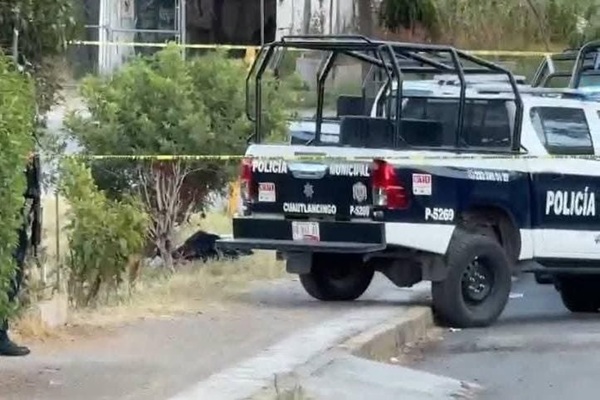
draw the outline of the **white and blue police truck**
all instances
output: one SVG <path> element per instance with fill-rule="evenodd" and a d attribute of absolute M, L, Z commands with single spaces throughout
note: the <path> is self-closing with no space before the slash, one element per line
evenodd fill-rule
<path fill-rule="evenodd" d="M 575 88 L 550 88 L 524 84 L 507 69 L 448 46 L 411 44 L 380 41 L 358 36 L 294 36 L 263 46 L 247 82 L 257 86 L 254 112 L 255 132 L 241 167 L 243 211 L 233 219 L 233 238 L 218 242 L 223 247 L 276 250 L 285 258 L 287 271 L 298 275 L 308 295 L 323 301 L 349 301 L 361 297 L 378 271 L 399 287 L 409 287 L 421 281 L 431 281 L 433 310 L 440 320 L 454 327 L 488 326 L 498 319 L 509 298 L 513 274 L 524 271 L 552 277 L 566 307 L 573 312 L 596 312 L 600 307 L 600 167 L 596 157 L 600 152 L 600 104 Z M 262 143 L 260 79 L 276 52 L 293 48 L 326 53 L 318 78 L 319 101 L 315 120 L 288 144 Z M 336 58 L 341 54 L 382 69 L 388 78 L 373 102 L 350 98 L 355 107 L 339 107 L 337 118 L 323 120 L 323 83 Z M 444 84 L 423 79 L 409 82 L 406 76 L 453 75 L 455 79 Z M 475 82 L 473 76 L 490 76 Z"/>

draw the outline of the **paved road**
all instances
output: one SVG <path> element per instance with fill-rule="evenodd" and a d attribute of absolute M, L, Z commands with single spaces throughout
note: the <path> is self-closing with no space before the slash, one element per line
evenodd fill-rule
<path fill-rule="evenodd" d="M 559 296 L 552 286 L 536 284 L 529 274 L 513 285 L 513 297 L 498 323 L 490 328 L 447 332 L 443 341 L 426 351 L 425 358 L 413 367 L 431 372 L 478 383 L 487 389 L 479 398 L 494 400 L 516 400 L 525 399 L 563 400 L 596 399 L 599 395 L 598 372 L 600 368 L 600 315 L 578 315 L 568 312 L 562 304 Z"/>
<path fill-rule="evenodd" d="M 238 303 L 219 310 L 207 309 L 197 315 L 163 320 L 149 320 L 127 326 L 84 343 L 75 343 L 50 349 L 34 347 L 32 356 L 21 359 L 0 360 L 0 399 L 29 400 L 71 400 L 90 399 L 164 400 L 225 369 L 234 368 L 233 372 L 264 373 L 267 365 L 286 366 L 305 356 L 317 346 L 325 346 L 320 352 L 325 351 L 333 337 L 340 339 L 357 333 L 357 327 L 371 323 L 369 319 L 378 316 L 384 321 L 402 311 L 403 306 L 414 304 L 415 289 L 398 289 L 379 276 L 361 300 L 352 303 L 326 304 L 310 299 L 303 291 L 298 280 L 261 283 Z M 284 347 L 296 352 L 277 358 L 271 346 Z M 300 337 L 277 346 L 285 338 L 292 338 L 303 332 Z M 418 297 L 428 294 L 427 288 L 422 288 Z M 305 349 L 306 354 L 297 354 L 299 349 Z M 259 360 L 252 359 L 260 354 Z"/>

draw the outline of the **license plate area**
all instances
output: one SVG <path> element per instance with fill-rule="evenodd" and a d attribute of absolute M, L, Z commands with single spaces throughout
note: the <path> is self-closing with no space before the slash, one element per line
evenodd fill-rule
<path fill-rule="evenodd" d="M 294 241 L 320 241 L 320 236 L 319 223 L 311 221 L 292 221 L 292 237 Z"/>

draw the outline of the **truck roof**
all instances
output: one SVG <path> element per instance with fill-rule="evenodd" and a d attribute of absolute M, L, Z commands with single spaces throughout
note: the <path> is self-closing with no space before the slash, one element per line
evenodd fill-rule
<path fill-rule="evenodd" d="M 525 83 L 518 86 L 523 101 L 529 103 L 542 103 L 565 107 L 576 105 L 580 106 L 584 102 L 600 103 L 600 86 L 588 86 L 575 89 L 533 87 Z M 457 98 L 460 93 L 460 86 L 452 84 L 441 85 L 437 80 L 417 80 L 413 81 L 403 81 L 403 97 L 426 97 Z M 467 99 L 514 100 L 515 98 L 513 90 L 507 82 L 482 80 L 477 83 L 468 84 L 465 95 Z M 396 81 L 392 85 L 394 92 L 397 86 Z"/>

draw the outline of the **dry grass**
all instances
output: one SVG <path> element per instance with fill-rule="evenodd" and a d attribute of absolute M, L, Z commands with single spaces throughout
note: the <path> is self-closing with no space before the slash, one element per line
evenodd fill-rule
<path fill-rule="evenodd" d="M 285 390 L 275 394 L 272 400 L 311 400 L 306 394 L 304 390 L 301 386 L 295 386 L 293 389 Z"/>
<path fill-rule="evenodd" d="M 47 261 L 52 264 L 56 264 L 58 254 L 62 257 L 67 254 L 68 248 L 68 244 L 67 239 L 64 233 L 64 228 L 68 223 L 67 214 L 69 206 L 65 199 L 61 197 L 57 199 L 53 196 L 48 196 L 43 198 L 42 202 L 43 210 L 43 245 L 46 249 L 46 253 Z M 188 237 L 199 229 L 218 234 L 230 234 L 232 229 L 231 219 L 226 212 L 212 212 L 207 214 L 204 219 L 200 214 L 193 214 L 188 223 L 182 226 L 177 229 L 176 236 L 176 243 L 181 243 Z"/>
<path fill-rule="evenodd" d="M 312 398 L 308 395 L 303 387 L 299 384 L 290 382 L 284 383 L 284 387 L 280 387 L 276 377 L 273 386 L 265 387 L 260 391 L 251 397 L 252 400 L 312 400 Z"/>
<path fill-rule="evenodd" d="M 261 252 L 235 261 L 219 261 L 204 263 L 196 263 L 181 267 L 176 274 L 167 274 L 161 270 L 146 270 L 129 296 L 114 296 L 96 309 L 76 311 L 73 315 L 73 322 L 77 324 L 96 325 L 104 326 L 149 317 L 171 316 L 179 314 L 195 313 L 216 305 L 223 306 L 245 290 L 251 282 L 281 278 L 285 270 L 272 252 Z"/>
<path fill-rule="evenodd" d="M 179 267 L 177 273 L 171 274 L 160 268 L 145 267 L 134 288 L 123 289 L 120 293 L 109 293 L 102 296 L 96 308 L 84 310 L 70 310 L 69 325 L 77 327 L 77 331 L 86 333 L 92 328 L 111 326 L 143 318 L 150 318 L 197 312 L 215 306 L 222 307 L 246 289 L 251 282 L 281 278 L 285 272 L 281 262 L 276 260 L 274 252 L 256 252 L 255 255 L 243 257 L 236 261 L 219 261 L 191 263 Z M 68 250 L 67 239 L 63 230 L 68 222 L 67 217 L 68 205 L 63 199 L 59 199 L 59 208 L 57 214 L 55 197 L 44 198 L 44 240 L 43 244 L 46 249 L 47 266 L 48 270 L 55 270 L 57 264 L 57 241 L 60 254 L 63 260 Z M 41 323 L 35 312 L 26 312 L 12 325 L 21 337 L 40 340 L 61 338 L 74 329 L 49 329 Z M 229 217 L 224 213 L 209 213 L 204 219 L 196 215 L 192 217 L 189 224 L 179 229 L 177 235 L 177 242 L 181 243 L 188 236 L 199 229 L 222 234 L 231 233 L 231 221 Z M 51 286 L 56 276 L 49 272 Z M 61 231 L 57 236 L 56 228 L 58 223 Z"/>
<path fill-rule="evenodd" d="M 65 332 L 62 330 L 53 329 L 42 323 L 39 317 L 32 311 L 30 310 L 23 314 L 13 323 L 10 329 L 17 333 L 17 338 L 27 340 L 35 339 L 39 341 L 43 341 L 57 339 L 64 336 Z"/>

